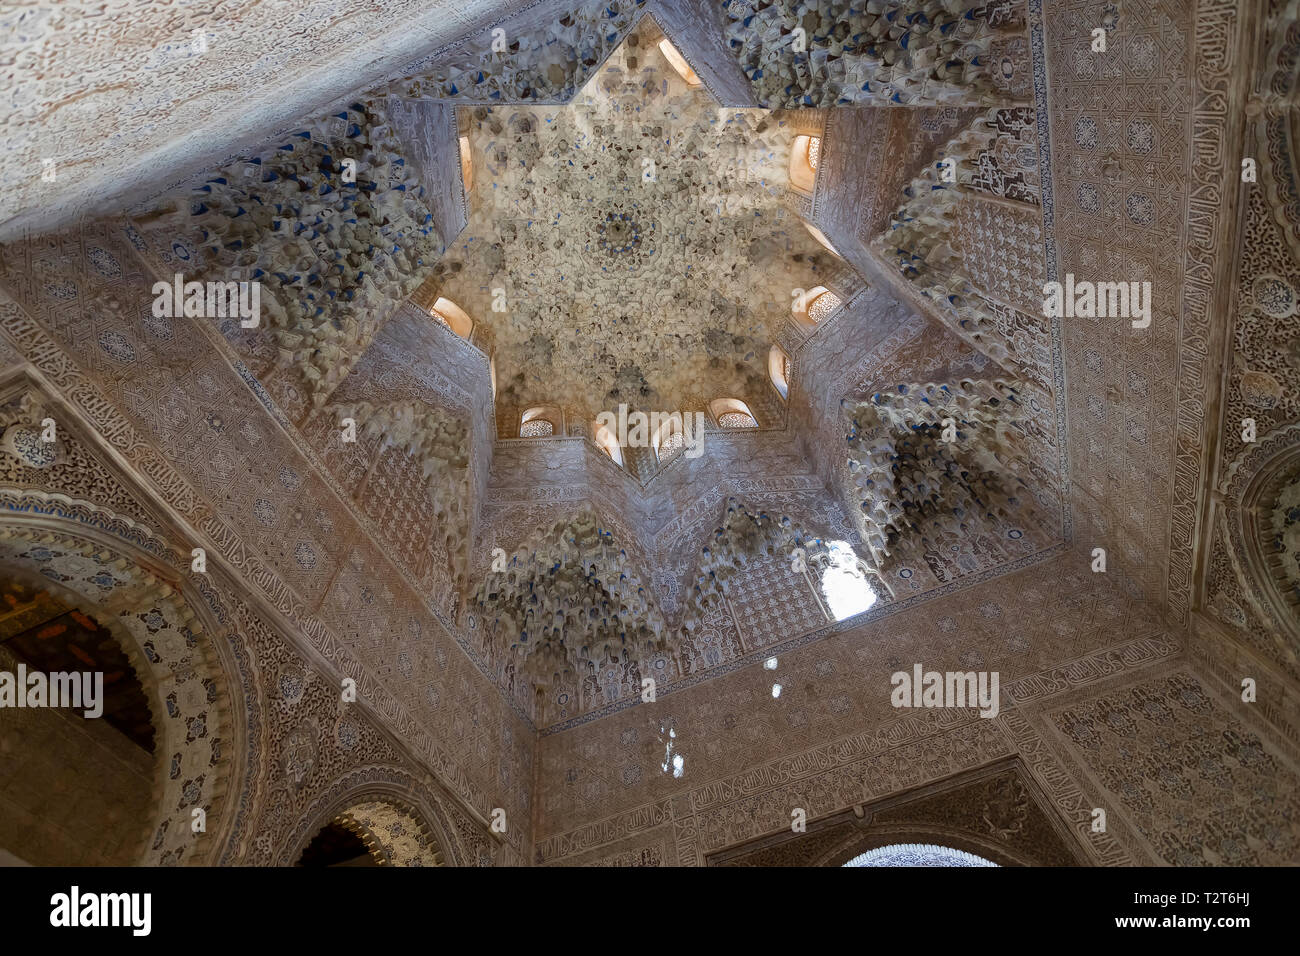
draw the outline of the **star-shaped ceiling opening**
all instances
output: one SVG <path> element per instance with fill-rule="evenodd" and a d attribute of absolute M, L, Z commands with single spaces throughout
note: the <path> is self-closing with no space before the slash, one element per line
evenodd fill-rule
<path fill-rule="evenodd" d="M 636 28 L 569 105 L 463 109 L 461 119 L 475 170 L 468 225 L 435 269 L 442 293 L 490 328 L 500 404 L 562 404 L 590 417 L 625 402 L 637 409 L 672 411 L 691 401 L 749 394 L 766 385 L 768 351 L 799 289 L 812 289 L 838 261 L 809 235 L 790 204 L 788 163 L 795 132 L 779 111 L 721 108 L 702 85 L 690 85 L 670 63 L 657 28 L 648 19 Z"/>

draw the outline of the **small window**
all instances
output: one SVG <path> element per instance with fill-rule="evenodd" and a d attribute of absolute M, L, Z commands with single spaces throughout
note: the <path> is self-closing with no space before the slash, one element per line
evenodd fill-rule
<path fill-rule="evenodd" d="M 820 156 L 820 137 L 800 135 L 795 137 L 792 143 L 789 167 L 789 176 L 791 184 L 794 188 L 806 194 L 811 194 L 814 190 L 817 169 Z"/>
<path fill-rule="evenodd" d="M 659 45 L 659 49 L 669 63 L 674 69 L 690 87 L 697 87 L 701 85 L 700 79 L 678 51 L 668 40 L 664 38 Z"/>
<path fill-rule="evenodd" d="M 473 179 L 473 161 L 469 138 L 461 135 L 459 142 L 460 159 L 464 189 L 467 194 L 472 189 Z"/>
<path fill-rule="evenodd" d="M 718 418 L 718 422 L 721 427 L 730 428 L 740 428 L 757 427 L 757 423 L 748 413 L 742 412 L 730 412 L 722 414 Z"/>
<path fill-rule="evenodd" d="M 594 425 L 594 441 L 608 457 L 621 467 L 625 465 L 621 447 L 616 437 L 606 425 Z"/>
<path fill-rule="evenodd" d="M 462 309 L 450 300 L 444 297 L 438 297 L 430 311 L 433 317 L 461 337 L 468 340 L 473 330 L 473 321 Z"/>
<path fill-rule="evenodd" d="M 774 386 L 783 399 L 788 399 L 790 368 L 790 359 L 786 352 L 778 345 L 773 345 L 769 352 L 769 376 Z"/>
<path fill-rule="evenodd" d="M 652 438 L 652 443 L 657 459 L 662 462 L 669 460 L 685 446 L 684 436 L 680 414 L 674 414 L 664 421 Z"/>
<path fill-rule="evenodd" d="M 749 407 L 742 401 L 735 399 L 717 399 L 710 403 L 709 409 L 720 427 L 727 428 L 757 428 L 757 421 Z"/>
<path fill-rule="evenodd" d="M 836 621 L 841 621 L 869 610 L 877 602 L 877 595 L 870 583 L 870 574 L 847 541 L 831 541 L 821 576 L 821 591 L 827 606 Z"/>
<path fill-rule="evenodd" d="M 563 434 L 563 420 L 562 413 L 557 406 L 537 406 L 527 410 L 521 415 L 520 436 L 525 438 L 546 437 Z"/>
<path fill-rule="evenodd" d="M 804 326 L 811 327 L 817 326 L 841 304 L 840 298 L 821 285 L 806 292 L 795 300 L 791 308 L 797 321 Z"/>

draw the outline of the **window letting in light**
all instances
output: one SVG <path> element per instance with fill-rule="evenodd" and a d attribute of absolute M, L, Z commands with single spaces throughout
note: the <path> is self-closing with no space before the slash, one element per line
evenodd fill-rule
<path fill-rule="evenodd" d="M 796 321 L 807 327 L 815 327 L 840 306 L 843 300 L 823 286 L 817 286 L 795 299 L 792 305 L 792 312 Z"/>
<path fill-rule="evenodd" d="M 866 571 L 850 545 L 844 541 L 834 541 L 829 544 L 829 560 L 822 573 L 821 587 L 827 606 L 836 621 L 844 620 L 869 610 L 877 601 L 877 595 L 870 585 Z"/>
<path fill-rule="evenodd" d="M 598 447 L 612 460 L 621 467 L 625 465 L 621 446 L 612 431 L 606 425 L 595 425 L 594 440 Z"/>
<path fill-rule="evenodd" d="M 709 410 L 721 428 L 757 428 L 757 423 L 756 419 L 748 405 L 739 399 L 729 398 L 713 400 L 709 406 Z"/>
<path fill-rule="evenodd" d="M 700 79 L 679 52 L 668 40 L 664 39 L 659 43 L 659 48 L 664 57 L 674 69 L 690 87 L 697 87 L 701 85 Z"/>
<path fill-rule="evenodd" d="M 563 434 L 563 418 L 560 409 L 554 406 L 536 406 L 525 411 L 521 416 L 519 435 L 526 438 L 543 437 Z"/>
<path fill-rule="evenodd" d="M 792 140 L 789 168 L 789 176 L 792 187 L 806 194 L 813 194 L 817 169 L 820 158 L 821 142 L 820 136 L 798 135 Z"/>
<path fill-rule="evenodd" d="M 444 297 L 438 297 L 430 311 L 432 317 L 449 328 L 459 336 L 468 340 L 471 335 L 474 323 L 468 314 L 452 301 Z"/>
<path fill-rule="evenodd" d="M 770 380 L 783 399 L 788 399 L 790 367 L 789 356 L 779 345 L 773 345 L 769 351 L 768 366 Z"/>

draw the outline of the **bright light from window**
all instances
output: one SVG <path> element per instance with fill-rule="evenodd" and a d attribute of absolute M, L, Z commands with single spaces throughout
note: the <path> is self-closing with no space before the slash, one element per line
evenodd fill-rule
<path fill-rule="evenodd" d="M 837 622 L 871 609 L 878 597 L 871 587 L 850 545 L 843 541 L 830 542 L 830 562 L 822 575 L 822 591 L 832 614 Z"/>
<path fill-rule="evenodd" d="M 779 697 L 782 691 L 782 685 L 778 683 L 774 683 L 772 687 L 772 696 L 774 699 Z"/>
<path fill-rule="evenodd" d="M 692 87 L 699 86 L 701 82 L 693 70 L 681 55 L 668 40 L 664 38 L 659 45 L 660 51 L 679 75 Z"/>
<path fill-rule="evenodd" d="M 776 669 L 778 665 L 778 659 L 775 657 L 771 657 L 766 660 L 764 664 L 765 669 L 772 670 Z"/>
<path fill-rule="evenodd" d="M 671 771 L 673 778 L 681 778 L 684 773 L 684 756 L 679 753 L 674 753 L 676 736 L 674 729 L 667 728 L 668 737 L 665 743 L 665 760 L 661 765 L 661 769 L 665 774 Z M 663 734 L 666 729 L 662 724 L 660 730 L 661 740 L 664 740 Z"/>

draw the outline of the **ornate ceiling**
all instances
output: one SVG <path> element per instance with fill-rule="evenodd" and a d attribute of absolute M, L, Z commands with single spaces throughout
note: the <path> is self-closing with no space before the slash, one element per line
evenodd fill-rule
<path fill-rule="evenodd" d="M 1050 362 L 1055 334 L 1011 286 L 1043 276 L 1041 140 L 1034 111 L 1014 104 L 1028 86 L 1024 17 L 1010 8 L 913 26 L 917 44 L 872 12 L 853 41 L 831 8 L 802 16 L 763 4 L 749 33 L 735 33 L 749 13 L 659 8 L 631 0 L 558 14 L 539 5 L 495 34 L 475 35 L 222 164 L 131 208 L 124 235 L 155 274 L 261 282 L 264 307 L 258 328 L 218 323 L 224 346 L 302 452 L 315 461 L 448 631 L 526 719 L 548 727 L 636 703 L 646 673 L 668 688 L 747 662 L 783 640 L 807 640 L 841 626 L 835 608 L 870 604 L 872 616 L 1058 553 L 1068 536 L 1060 370 Z M 803 103 L 773 95 L 750 40 L 790 35 L 805 29 L 819 69 L 822 49 L 889 101 L 917 106 L 898 121 L 859 123 L 870 110 L 765 109 L 757 104 Z M 594 417 L 625 403 L 637 410 L 704 414 L 704 455 L 660 457 L 653 448 L 623 447 L 620 467 L 591 444 Z M 863 599 L 830 598 L 819 577 L 854 553 Z M 284 509 L 264 490 L 248 506 L 256 536 L 282 532 Z M 520 441 L 520 413 L 535 405 L 555 406 L 554 438 Z M 821 158 L 811 186 L 790 181 L 797 137 L 815 137 Z M 758 429 L 727 429 L 708 409 L 717 398 L 745 402 Z M 325 524 L 290 541 L 298 572 L 316 570 Z M 466 312 L 473 327 L 466 342 L 430 314 L 440 295 Z M 991 272 L 977 245 L 988 234 L 1014 246 L 1014 263 Z M 724 533 L 736 513 L 785 536 Z M 826 298 L 801 322 L 792 307 L 810 289 L 830 289 Z M 788 395 L 768 379 L 774 347 L 787 357 Z M 691 69 L 688 78 L 667 60 L 660 20 Z M 127 288 L 105 293 L 116 315 L 140 308 Z M 961 425 L 954 448 L 936 437 L 950 414 Z M 356 448 L 339 444 L 343 420 L 357 425 Z M 791 571 L 792 549 L 802 548 L 813 571 Z M 935 179 L 938 158 L 953 166 L 956 182 Z M 113 345 L 123 360 L 140 350 L 130 337 Z M 812 229 L 829 234 L 839 255 L 812 237 Z M 513 571 L 492 570 L 503 553 Z M 901 279 L 887 273 L 902 254 Z"/>
<path fill-rule="evenodd" d="M 646 410 L 678 411 L 687 400 L 746 394 L 765 384 L 769 345 L 775 340 L 799 289 L 812 290 L 833 267 L 834 257 L 809 236 L 789 202 L 789 153 L 796 132 L 788 119 L 765 110 L 722 109 L 704 87 L 688 87 L 659 49 L 660 32 L 644 20 L 568 105 L 553 107 L 499 107 L 468 110 L 461 130 L 469 139 L 475 173 L 468 225 L 435 268 L 444 294 L 489 326 L 501 400 L 525 406 L 551 402 L 571 406 L 586 419 L 622 403 Z"/>
<path fill-rule="evenodd" d="M 1229 5 L 1112 7 L 1070 0 L 1048 18 L 1039 2 L 858 4 L 840 0 L 615 0 L 474 5 L 457 11 L 379 3 L 385 30 L 362 38 L 361 13 L 328 14 L 291 58 L 298 21 L 251 2 L 208 45 L 253 58 L 193 59 L 168 38 L 193 28 L 190 12 L 163 16 L 126 73 L 110 64 L 111 31 L 44 7 L 16 15 L 13 144 L 0 221 L 0 468 L 5 561 L 86 590 L 139 563 L 129 592 L 154 597 L 160 580 L 203 607 L 204 629 L 171 636 L 155 669 L 159 682 L 203 675 L 212 717 L 276 777 L 247 785 L 225 858 L 280 860 L 349 808 L 347 781 L 435 781 L 475 837 L 451 842 L 457 859 L 698 859 L 787 826 L 792 798 L 826 812 L 1012 758 L 1049 807 L 1083 833 L 1090 800 L 1131 810 L 1131 824 L 1074 849 L 1100 863 L 1203 859 L 1150 809 L 1161 800 L 1207 828 L 1205 724 L 1230 726 L 1262 801 L 1286 816 L 1287 743 L 1260 757 L 1254 733 L 1294 741 L 1298 603 L 1297 268 L 1294 2 L 1241 12 Z M 995 721 L 897 716 L 870 682 L 919 659 L 1002 672 L 1007 710 Z M 1152 326 L 1044 317 L 1039 289 L 1069 273 L 1154 283 Z M 706 415 L 700 457 L 627 446 L 619 463 L 594 442 L 593 418 L 620 405 Z M 156 314 L 151 286 L 180 272 L 189 280 L 261 282 L 261 323 Z M 1149 749 L 1132 761 L 1139 785 L 1115 777 L 1129 743 L 1108 738 L 1104 714 L 1130 710 L 1152 739 L 1181 741 L 1180 795 L 1163 794 L 1163 761 Z M 168 801 L 223 799 L 228 751 L 211 742 L 168 787 Z M 528 825 L 493 849 L 475 824 L 497 806 Z M 820 160 L 810 189 L 790 179 L 797 137 L 817 137 Z M 790 309 L 797 290 L 825 286 L 838 306 L 803 321 Z M 1263 859 L 1294 857 L 1280 827 L 1250 824 Z M 464 337 L 430 314 L 439 295 L 465 310 L 474 328 Z M 709 405 L 718 398 L 745 402 L 757 427 L 731 428 Z M 1101 61 L 1078 48 L 1098 20 L 1121 57 Z M 554 405 L 552 434 L 521 438 L 522 413 Z M 1232 695 L 1245 671 L 1260 678 L 1260 707 L 1243 713 Z M 338 711 L 338 675 L 357 678 L 362 707 Z M 192 683 L 173 721 L 193 720 L 206 698 Z M 666 36 L 701 83 L 685 81 L 658 46 Z M 50 415 L 67 425 L 53 451 L 34 437 Z M 1258 161 L 1258 181 L 1239 182 L 1238 139 Z M 188 853 L 175 829 L 154 848 L 168 862 Z M 205 548 L 212 577 L 192 578 L 186 554 Z M 58 155 L 57 196 L 38 175 L 49 152 Z M 1252 100 L 1240 60 L 1265 65 Z M 180 59 L 211 70 L 157 78 Z M 1211 852 L 1242 860 L 1245 838 Z M 283 96 L 262 89 L 284 65 Z"/>

